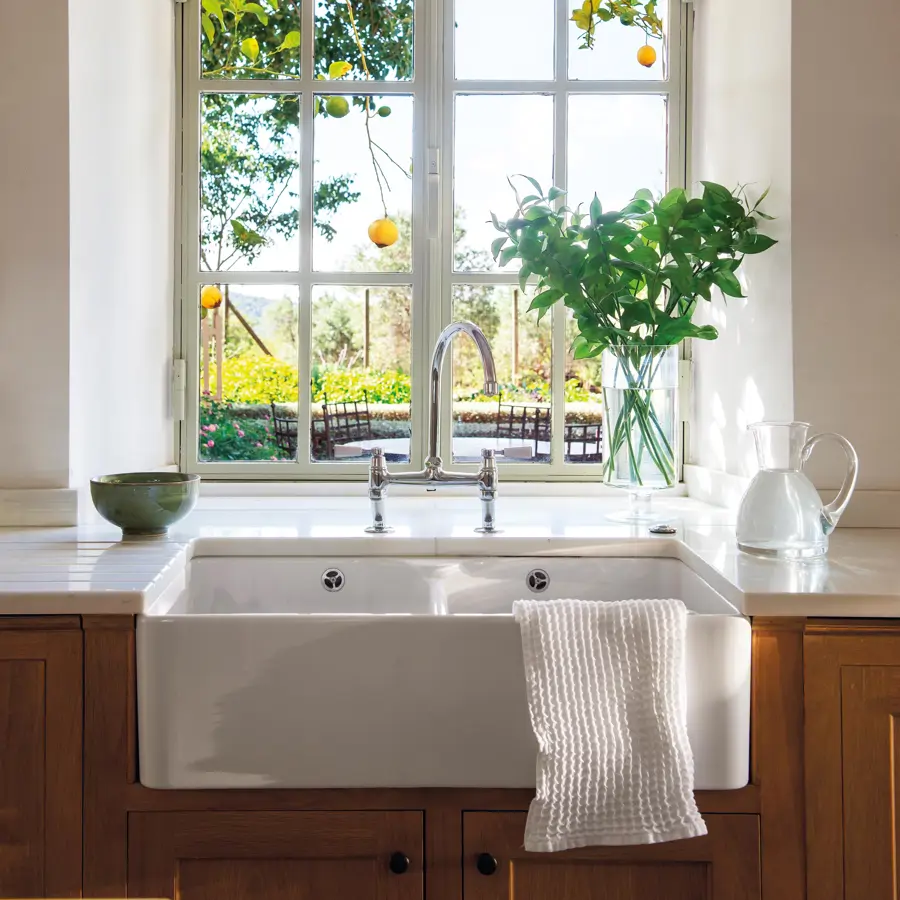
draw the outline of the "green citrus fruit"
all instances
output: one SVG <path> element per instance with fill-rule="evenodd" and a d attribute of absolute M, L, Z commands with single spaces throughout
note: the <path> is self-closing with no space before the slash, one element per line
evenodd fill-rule
<path fill-rule="evenodd" d="M 344 118 L 349 112 L 350 107 L 348 100 L 342 96 L 330 96 L 325 103 L 325 109 L 329 116 L 336 118 Z"/>
<path fill-rule="evenodd" d="M 391 108 L 388 106 L 382 106 L 377 109 L 377 115 L 384 118 L 387 117 L 391 114 Z"/>

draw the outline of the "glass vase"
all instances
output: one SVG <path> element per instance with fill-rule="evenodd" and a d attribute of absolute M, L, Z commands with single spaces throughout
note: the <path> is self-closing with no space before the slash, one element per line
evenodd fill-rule
<path fill-rule="evenodd" d="M 677 484 L 678 366 L 678 346 L 623 345 L 607 348 L 602 355 L 602 389 L 604 404 L 604 473 L 606 483 L 627 490 L 630 496 L 630 508 L 626 519 L 640 521 L 654 518 L 649 502 L 653 492 Z"/>

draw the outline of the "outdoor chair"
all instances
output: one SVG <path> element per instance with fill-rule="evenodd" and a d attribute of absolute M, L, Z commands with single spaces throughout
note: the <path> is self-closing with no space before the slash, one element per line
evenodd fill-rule
<path fill-rule="evenodd" d="M 535 459 L 539 456 L 539 442 L 549 443 L 551 426 L 551 410 L 549 406 L 514 404 L 506 404 L 499 402 L 496 422 L 498 438 L 519 440 L 524 443 L 533 442 Z"/>
<path fill-rule="evenodd" d="M 274 401 L 271 406 L 273 428 L 276 446 L 282 452 L 291 457 L 295 457 L 297 452 L 298 419 L 279 416 Z"/>
<path fill-rule="evenodd" d="M 564 435 L 565 449 L 565 459 L 569 462 L 602 462 L 602 442 L 603 436 L 601 423 L 572 423 L 565 425 Z M 576 445 L 574 451 L 572 445 Z"/>
<path fill-rule="evenodd" d="M 335 446 L 339 444 L 349 444 L 359 441 L 372 440 L 374 436 L 372 429 L 367 393 L 363 392 L 363 401 L 356 401 L 329 403 L 326 395 L 322 406 L 326 457 L 330 459 L 335 458 Z"/>

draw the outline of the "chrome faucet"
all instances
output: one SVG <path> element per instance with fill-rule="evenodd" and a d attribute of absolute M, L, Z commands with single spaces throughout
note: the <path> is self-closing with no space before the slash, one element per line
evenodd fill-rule
<path fill-rule="evenodd" d="M 445 471 L 441 458 L 438 454 L 439 441 L 441 378 L 444 358 L 454 336 L 463 331 L 475 341 L 484 372 L 484 394 L 493 395 L 499 392 L 494 361 L 490 346 L 482 330 L 469 321 L 460 321 L 448 325 L 439 336 L 432 355 L 430 379 L 429 444 L 424 470 L 416 472 L 393 474 L 388 471 L 383 450 L 377 447 L 373 448 L 369 473 L 368 492 L 373 514 L 373 524 L 365 530 L 370 533 L 386 533 L 393 530 L 385 522 L 385 500 L 389 484 L 424 485 L 431 491 L 442 485 L 471 485 L 479 487 L 482 512 L 482 526 L 475 531 L 492 534 L 498 530 L 495 526 L 495 501 L 498 484 L 498 473 L 494 450 L 482 450 L 482 464 L 477 474 Z"/>

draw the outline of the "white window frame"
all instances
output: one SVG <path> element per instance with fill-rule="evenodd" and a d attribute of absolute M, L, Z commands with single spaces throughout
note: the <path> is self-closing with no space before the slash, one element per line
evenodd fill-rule
<path fill-rule="evenodd" d="M 451 321 L 453 284 L 518 285 L 515 272 L 453 273 L 453 111 L 455 94 L 550 93 L 554 98 L 554 185 L 566 189 L 568 95 L 577 94 L 650 94 L 668 97 L 667 183 L 670 188 L 686 184 L 689 11 L 684 0 L 669 0 L 667 80 L 615 81 L 567 81 L 567 46 L 572 0 L 554 0 L 556 20 L 554 79 L 546 81 L 453 80 L 453 0 L 416 0 L 414 40 L 415 79 L 409 81 L 366 83 L 358 81 L 329 82 L 329 93 L 413 96 L 412 273 L 326 273 L 312 271 L 313 193 L 313 95 L 323 87 L 313 76 L 314 0 L 304 0 L 301 6 L 301 78 L 287 80 L 253 81 L 200 79 L 199 0 L 188 0 L 175 6 L 182 11 L 178 27 L 180 55 L 181 186 L 177 193 L 176 366 L 184 401 L 176 395 L 175 409 L 184 413 L 177 436 L 180 467 L 210 480 L 357 481 L 366 479 L 367 462 L 312 462 L 305 442 L 312 411 L 308 382 L 313 285 L 411 285 L 411 368 L 412 378 L 410 463 L 390 465 L 393 472 L 420 469 L 426 456 L 428 372 L 432 347 L 442 328 Z M 199 250 L 200 196 L 199 183 L 200 100 L 203 92 L 239 93 L 244 85 L 260 94 L 293 93 L 300 97 L 300 266 L 296 272 L 208 272 L 200 269 Z M 295 285 L 299 291 L 299 339 L 298 457 L 292 462 L 202 462 L 198 460 L 200 379 L 198 360 L 200 335 L 198 301 L 200 286 L 207 283 Z M 558 304 L 552 309 L 552 422 L 550 463 L 502 463 L 503 480 L 537 481 L 596 481 L 601 477 L 599 464 L 564 463 L 564 373 L 566 353 L 566 310 Z M 440 452 L 447 465 L 463 470 L 476 468 L 452 463 L 451 381 L 449 367 L 443 381 Z"/>

